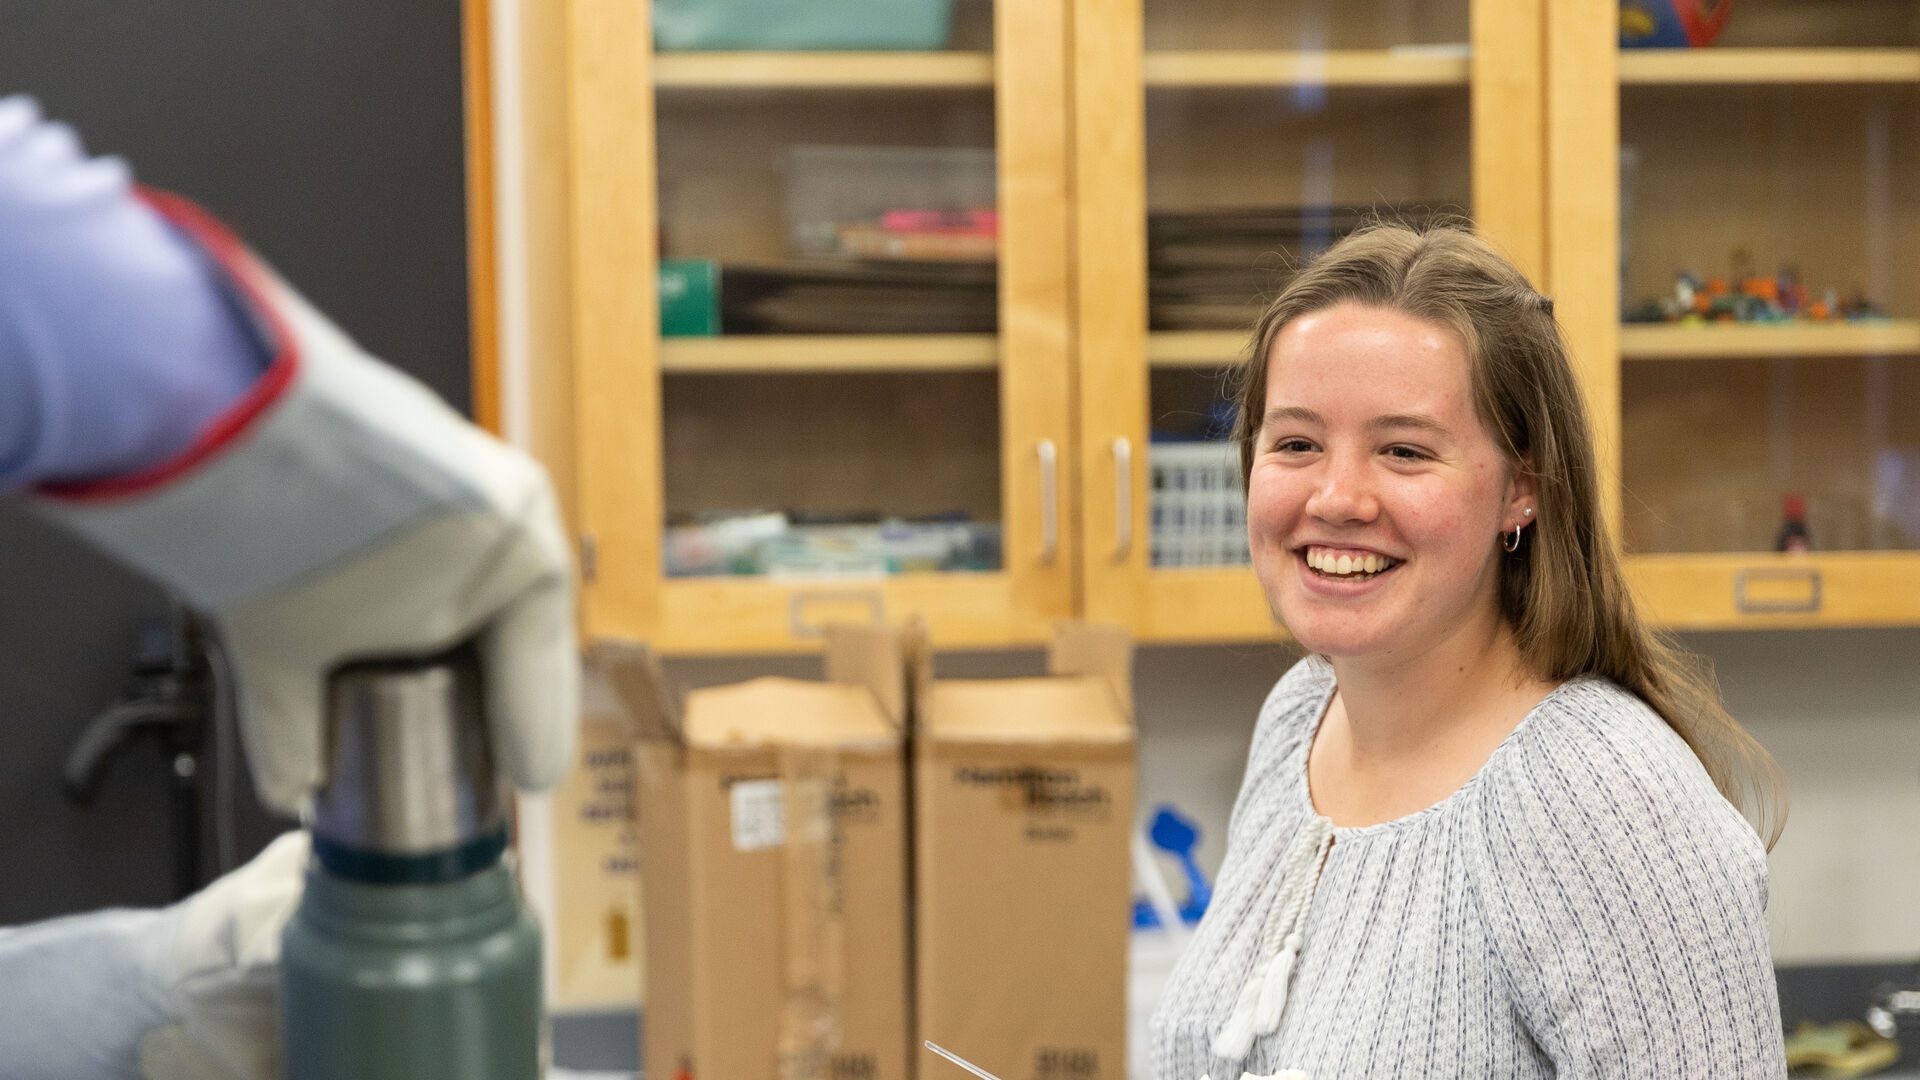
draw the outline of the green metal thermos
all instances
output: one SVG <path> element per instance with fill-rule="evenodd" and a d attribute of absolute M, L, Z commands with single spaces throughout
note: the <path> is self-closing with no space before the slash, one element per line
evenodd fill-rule
<path fill-rule="evenodd" d="M 314 854 L 301 904 L 285 931 L 281 963 L 284 1075 L 290 1080 L 538 1080 L 545 1055 L 540 934 L 507 863 L 506 797 L 494 767 L 483 712 L 478 665 L 470 649 L 427 660 L 360 662 L 336 671 L 329 684 L 328 777 L 309 822 Z"/>

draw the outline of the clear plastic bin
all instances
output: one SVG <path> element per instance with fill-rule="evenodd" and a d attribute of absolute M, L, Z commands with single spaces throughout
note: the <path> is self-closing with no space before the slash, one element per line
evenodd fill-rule
<path fill-rule="evenodd" d="M 907 210 L 959 212 L 994 208 L 996 195 L 995 160 L 993 148 L 798 145 L 789 150 L 784 161 L 787 182 L 786 213 L 790 249 L 797 255 L 830 255 L 838 252 L 840 231 L 846 225 L 875 223 L 888 211 Z"/>
<path fill-rule="evenodd" d="M 656 48 L 663 50 L 934 50 L 946 47 L 950 30 L 952 0 L 783 0 L 654 0 L 652 10 Z"/>

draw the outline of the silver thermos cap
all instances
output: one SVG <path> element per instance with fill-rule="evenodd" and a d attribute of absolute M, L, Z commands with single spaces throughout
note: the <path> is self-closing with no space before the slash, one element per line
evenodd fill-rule
<path fill-rule="evenodd" d="M 328 686 L 327 777 L 314 805 L 311 827 L 317 847 L 380 859 L 442 855 L 504 836 L 504 795 L 494 765 L 484 717 L 478 661 L 470 648 L 424 660 L 366 661 L 335 670 Z"/>

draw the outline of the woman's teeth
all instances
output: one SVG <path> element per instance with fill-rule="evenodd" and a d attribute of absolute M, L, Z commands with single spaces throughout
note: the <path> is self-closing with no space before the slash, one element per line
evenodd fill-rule
<path fill-rule="evenodd" d="M 1304 558 L 1310 568 L 1326 576 L 1350 577 L 1356 580 L 1365 580 L 1398 566 L 1398 561 L 1372 554 L 1357 555 L 1337 553 L 1330 549 L 1318 548 L 1308 548 Z"/>

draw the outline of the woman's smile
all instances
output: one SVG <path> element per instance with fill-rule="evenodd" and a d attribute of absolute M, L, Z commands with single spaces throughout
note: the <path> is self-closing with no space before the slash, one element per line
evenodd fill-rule
<path fill-rule="evenodd" d="M 1296 550 L 1302 570 L 1311 586 L 1328 596 L 1363 596 L 1375 590 L 1363 587 L 1375 584 L 1404 564 L 1405 560 L 1382 555 L 1369 549 L 1316 544 L 1302 546 Z"/>

